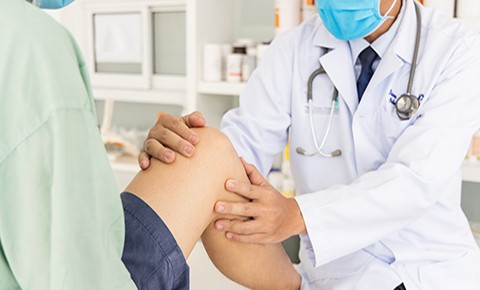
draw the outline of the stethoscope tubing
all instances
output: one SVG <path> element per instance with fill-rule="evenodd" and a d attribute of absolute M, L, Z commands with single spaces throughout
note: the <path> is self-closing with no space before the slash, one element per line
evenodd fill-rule
<path fill-rule="evenodd" d="M 296 152 L 301 155 L 309 157 L 313 156 L 317 154 L 327 158 L 336 157 L 342 154 L 340 150 L 338 149 L 329 154 L 323 152 L 330 130 L 331 130 L 336 102 L 338 97 L 338 91 L 335 87 L 331 105 L 329 118 L 326 130 L 320 146 L 318 144 L 315 132 L 315 129 L 313 121 L 313 82 L 318 75 L 326 73 L 322 65 L 310 75 L 307 86 L 307 94 L 310 128 L 316 151 L 308 153 L 301 147 L 297 147 Z M 397 115 L 403 120 L 408 119 L 403 117 L 403 115 L 408 113 L 407 116 L 411 116 L 412 112 L 418 108 L 418 99 L 412 94 L 412 90 L 415 77 L 420 45 L 422 24 L 422 19 L 419 6 L 414 2 L 417 21 L 416 35 L 414 51 L 412 58 L 412 63 L 407 88 L 407 93 L 401 96 L 400 98 L 410 98 L 411 104 L 416 104 L 416 108 L 410 105 L 409 110 L 400 110 L 398 105 L 396 105 Z M 328 53 L 328 49 L 323 48 L 323 55 Z"/>

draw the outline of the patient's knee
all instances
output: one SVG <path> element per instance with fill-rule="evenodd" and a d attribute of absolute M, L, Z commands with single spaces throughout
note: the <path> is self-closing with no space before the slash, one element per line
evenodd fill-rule
<path fill-rule="evenodd" d="M 193 129 L 198 135 L 200 140 L 196 147 L 197 154 L 205 154 L 209 152 L 214 154 L 218 156 L 221 156 L 225 154 L 237 156 L 236 152 L 228 137 L 223 133 L 216 129 L 212 128 L 195 128 Z"/>

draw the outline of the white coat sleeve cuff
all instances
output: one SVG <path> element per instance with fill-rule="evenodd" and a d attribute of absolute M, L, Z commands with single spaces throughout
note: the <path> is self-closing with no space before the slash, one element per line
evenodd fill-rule
<path fill-rule="evenodd" d="M 333 247 L 343 242 L 341 241 L 331 241 L 329 240 L 333 235 L 328 234 L 332 224 L 331 219 L 328 214 L 322 213 L 322 206 L 319 206 L 318 193 L 314 193 L 312 194 L 308 194 L 295 197 L 295 198 L 302 213 L 307 233 L 313 248 L 315 260 L 315 267 L 321 266 L 338 258 L 338 251 Z"/>

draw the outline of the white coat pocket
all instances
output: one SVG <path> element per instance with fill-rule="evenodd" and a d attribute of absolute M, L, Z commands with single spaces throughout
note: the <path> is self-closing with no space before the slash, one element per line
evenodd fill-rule
<path fill-rule="evenodd" d="M 333 106 L 333 114 L 338 116 L 339 112 L 339 103 L 338 99 L 334 104 L 332 100 L 328 100 L 316 101 L 314 100 L 312 103 L 312 114 L 315 115 L 325 115 L 329 116 L 332 112 L 332 104 Z M 305 104 L 305 113 L 309 115 L 309 106 L 308 102 L 306 103 Z"/>
<path fill-rule="evenodd" d="M 381 141 L 383 145 L 383 151 L 385 156 L 388 156 L 388 154 L 397 140 L 402 134 L 411 124 L 411 120 L 402 120 L 397 116 L 395 106 L 390 103 L 388 103 L 383 106 L 377 110 L 378 112 L 378 118 L 377 122 L 379 135 L 382 140 Z"/>
<path fill-rule="evenodd" d="M 313 282 L 319 280 L 323 280 L 340 279 L 358 274 L 374 257 L 363 251 L 358 251 L 338 259 L 327 264 L 319 267 L 315 268 L 315 270 L 307 271 L 308 275 L 309 282 Z"/>

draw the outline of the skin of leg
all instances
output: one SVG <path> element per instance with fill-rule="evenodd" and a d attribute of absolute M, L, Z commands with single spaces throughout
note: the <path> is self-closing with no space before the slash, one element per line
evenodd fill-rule
<path fill-rule="evenodd" d="M 219 200 L 232 201 L 239 201 L 244 199 L 225 190 L 225 181 L 230 178 L 234 178 L 240 181 L 248 181 L 248 178 L 236 152 L 227 137 L 217 130 L 208 128 L 194 129 L 200 138 L 200 142 L 196 145 L 195 157 L 186 158 L 177 153 L 177 160 L 172 164 L 165 164 L 153 159 L 148 170 L 139 172 L 126 189 L 146 202 L 162 219 L 171 231 L 184 255 L 187 259 L 201 235 L 206 250 L 216 267 L 229 278 L 249 288 L 256 289 L 299 289 L 301 280 L 299 275 L 295 270 L 281 244 L 270 245 L 244 244 L 233 242 L 226 239 L 224 233 L 216 231 L 213 227 L 213 222 L 218 216 L 213 210 L 215 202 Z"/>

